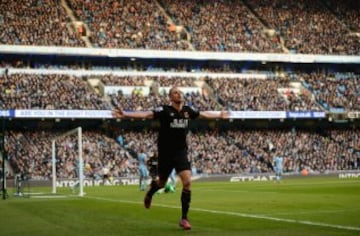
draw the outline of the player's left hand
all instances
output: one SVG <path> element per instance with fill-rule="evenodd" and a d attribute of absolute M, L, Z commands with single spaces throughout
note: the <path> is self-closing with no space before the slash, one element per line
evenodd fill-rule
<path fill-rule="evenodd" d="M 116 118 L 123 118 L 124 115 L 122 109 L 118 108 L 113 110 L 112 111 L 112 116 Z"/>

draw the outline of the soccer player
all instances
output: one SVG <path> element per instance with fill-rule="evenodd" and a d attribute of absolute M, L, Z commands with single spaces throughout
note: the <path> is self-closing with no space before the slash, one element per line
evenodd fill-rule
<path fill-rule="evenodd" d="M 140 191 L 145 191 L 147 186 L 147 184 L 146 182 L 149 175 L 148 176 L 148 171 L 146 165 L 146 159 L 147 159 L 146 155 L 144 151 L 140 151 L 138 154 L 138 167 L 140 178 L 139 183 Z"/>
<path fill-rule="evenodd" d="M 107 164 L 103 166 L 101 170 L 102 174 L 103 185 L 112 185 L 113 181 L 113 177 L 111 171 L 110 164 Z"/>
<path fill-rule="evenodd" d="M 178 87 L 172 87 L 169 92 L 170 105 L 163 105 L 151 111 L 141 111 L 127 112 L 119 108 L 113 111 L 113 116 L 117 118 L 157 119 L 160 123 L 160 128 L 158 138 L 158 178 L 151 182 L 151 186 L 144 198 L 144 204 L 145 208 L 150 208 L 153 195 L 160 189 L 164 187 L 172 170 L 175 169 L 182 183 L 181 202 L 182 215 L 179 226 L 186 230 L 190 230 L 191 226 L 188 220 L 188 212 L 190 207 L 191 197 L 191 165 L 187 155 L 188 148 L 186 138 L 189 128 L 189 121 L 200 117 L 210 119 L 228 118 L 227 112 L 199 111 L 191 107 L 184 104 L 184 98 L 183 94 Z"/>
<path fill-rule="evenodd" d="M 277 154 L 279 153 L 274 149 L 275 155 L 274 159 L 275 167 L 276 179 L 277 181 L 281 181 L 282 177 L 283 169 L 283 158 Z"/>

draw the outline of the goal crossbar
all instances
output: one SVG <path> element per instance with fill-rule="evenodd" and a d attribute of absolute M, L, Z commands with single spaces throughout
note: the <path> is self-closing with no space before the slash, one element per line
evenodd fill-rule
<path fill-rule="evenodd" d="M 80 127 L 76 127 L 78 128 L 73 129 L 55 137 L 52 141 L 52 193 L 56 195 L 56 145 L 56 141 L 61 138 L 74 134 L 77 134 L 78 150 L 78 159 L 79 163 L 77 169 L 78 167 L 79 179 L 79 196 L 84 196 L 83 187 L 84 175 L 83 170 L 84 172 L 84 166 L 82 154 L 82 128 Z"/>

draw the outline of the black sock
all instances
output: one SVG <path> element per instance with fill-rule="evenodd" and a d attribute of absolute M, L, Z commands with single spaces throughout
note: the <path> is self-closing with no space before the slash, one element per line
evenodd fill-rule
<path fill-rule="evenodd" d="M 147 193 L 147 197 L 148 196 L 152 197 L 154 193 L 156 193 L 160 188 L 157 183 L 157 182 L 153 180 L 151 183 L 151 187 Z"/>
<path fill-rule="evenodd" d="M 189 210 L 191 199 L 191 192 L 192 191 L 183 189 L 182 192 L 181 196 L 182 212 L 182 219 L 187 219 L 187 215 Z"/>

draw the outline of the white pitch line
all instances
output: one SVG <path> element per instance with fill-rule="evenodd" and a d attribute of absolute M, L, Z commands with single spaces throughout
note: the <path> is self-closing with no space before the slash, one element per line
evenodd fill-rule
<path fill-rule="evenodd" d="M 351 209 L 347 209 L 329 210 L 324 210 L 318 211 L 320 210 L 308 211 L 297 211 L 296 213 L 297 215 L 301 214 L 302 215 L 317 214 L 332 213 L 336 213 L 351 212 L 356 211 L 360 212 L 360 208 L 353 208 Z M 290 212 L 276 212 L 276 213 L 272 215 L 281 216 L 282 216 L 293 215 L 288 213 Z"/>
<path fill-rule="evenodd" d="M 339 225 L 330 224 L 317 222 L 288 219 L 266 216 L 251 214 L 233 212 L 223 211 L 212 210 L 197 208 L 190 208 L 193 210 L 197 211 L 210 213 L 227 215 L 238 216 L 247 218 L 251 218 L 268 220 L 282 222 L 293 223 L 306 225 L 326 227 L 339 229 L 346 230 L 360 231 L 360 227 L 356 227 Z"/>
<path fill-rule="evenodd" d="M 68 198 L 68 196 L 61 195 L 57 195 L 51 196 L 52 195 L 49 195 L 45 196 L 32 196 L 31 198 L 47 199 L 55 199 L 64 198 Z"/>
<path fill-rule="evenodd" d="M 341 225 L 330 224 L 318 222 L 289 219 L 287 219 L 274 217 L 261 215 L 243 213 L 224 211 L 213 210 L 198 208 L 191 208 L 191 211 L 205 212 L 208 213 L 225 215 L 236 216 L 247 218 L 261 219 L 266 220 L 291 223 L 306 225 L 315 226 L 325 227 L 339 229 L 343 230 L 360 231 L 360 227 L 347 226 Z M 104 201 L 117 202 L 133 204 L 143 204 L 141 201 L 141 203 L 133 201 L 130 201 L 110 199 L 98 197 L 92 197 L 86 196 L 85 198 L 100 200 Z M 152 204 L 152 206 L 164 207 L 165 208 L 180 209 L 180 207 L 173 206 L 169 205 L 159 204 Z"/>

